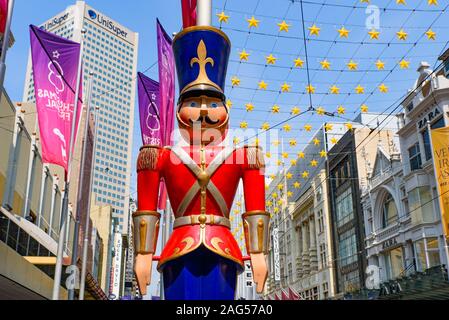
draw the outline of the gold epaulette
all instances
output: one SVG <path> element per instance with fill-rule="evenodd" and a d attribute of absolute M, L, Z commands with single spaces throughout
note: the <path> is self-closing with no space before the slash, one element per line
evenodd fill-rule
<path fill-rule="evenodd" d="M 137 172 L 144 170 L 156 170 L 157 166 L 160 148 L 159 146 L 152 145 L 148 145 L 140 148 L 140 151 L 137 162 Z"/>
<path fill-rule="evenodd" d="M 265 168 L 265 164 L 263 151 L 261 147 L 256 145 L 253 145 L 244 147 L 247 149 L 247 153 L 248 167 L 250 169 L 258 169 Z"/>

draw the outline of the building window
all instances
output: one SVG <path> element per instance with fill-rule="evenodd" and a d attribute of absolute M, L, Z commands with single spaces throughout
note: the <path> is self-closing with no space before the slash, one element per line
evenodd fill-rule
<path fill-rule="evenodd" d="M 411 171 L 418 170 L 422 168 L 422 163 L 419 145 L 419 143 L 416 143 L 415 145 L 408 149 L 409 155 L 410 169 Z"/>
<path fill-rule="evenodd" d="M 393 279 L 395 279 L 399 277 L 404 269 L 404 262 L 403 251 L 402 247 L 398 247 L 400 248 L 396 248 L 389 251 L 385 254 L 385 263 L 387 275 L 388 280 Z"/>
<path fill-rule="evenodd" d="M 339 236 L 339 255 L 341 266 L 345 266 L 357 261 L 357 246 L 355 230 L 353 229 L 347 231 Z"/>
<path fill-rule="evenodd" d="M 287 256 L 290 256 L 291 254 L 291 237 L 289 233 L 286 238 L 286 249 L 287 253 L 286 251 Z"/>
<path fill-rule="evenodd" d="M 391 225 L 395 222 L 397 221 L 398 215 L 396 205 L 392 196 L 389 192 L 384 200 L 384 202 L 382 210 L 382 224 L 383 228 L 385 228 Z"/>
<path fill-rule="evenodd" d="M 328 299 L 329 295 L 329 286 L 327 282 L 323 283 L 322 285 L 323 299 Z"/>
<path fill-rule="evenodd" d="M 323 269 L 327 267 L 327 258 L 326 245 L 324 244 L 320 244 L 319 249 L 320 247 L 320 252 L 321 268 Z"/>
<path fill-rule="evenodd" d="M 440 265 L 441 261 L 440 262 L 439 247 L 438 238 L 434 237 L 430 237 L 432 238 L 421 239 L 415 242 L 415 246 L 416 260 L 418 270 L 423 271 L 429 268 Z M 427 246 L 427 251 L 426 249 Z"/>
<path fill-rule="evenodd" d="M 319 210 L 318 213 L 318 229 L 320 234 L 324 232 L 324 225 L 323 210 Z"/>
<path fill-rule="evenodd" d="M 419 224 L 426 222 L 434 222 L 434 216 L 432 200 L 432 196 L 430 191 L 430 187 L 426 186 L 427 187 L 419 187 L 409 192 L 409 201 L 410 213 L 412 218 L 412 222 L 414 225 Z"/>
<path fill-rule="evenodd" d="M 337 226 L 339 227 L 347 223 L 353 219 L 353 202 L 351 189 L 350 188 L 341 194 L 342 195 L 337 196 L 336 203 Z"/>
<path fill-rule="evenodd" d="M 289 283 L 292 283 L 293 281 L 293 272 L 292 263 L 289 263 L 288 266 L 288 278 Z"/>
<path fill-rule="evenodd" d="M 432 158 L 431 143 L 427 128 L 422 132 L 423 143 L 424 143 L 426 161 L 430 160 Z M 441 117 L 438 121 L 434 122 L 431 126 L 431 129 L 436 129 L 441 128 L 445 126 L 444 117 Z"/>

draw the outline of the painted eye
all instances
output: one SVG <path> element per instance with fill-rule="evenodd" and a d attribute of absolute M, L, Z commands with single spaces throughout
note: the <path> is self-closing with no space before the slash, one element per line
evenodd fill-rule
<path fill-rule="evenodd" d="M 213 108 L 217 108 L 218 106 L 218 104 L 216 103 L 211 103 L 210 107 Z"/>
<path fill-rule="evenodd" d="M 190 107 L 194 108 L 197 107 L 197 103 L 195 102 L 191 102 L 190 105 Z"/>

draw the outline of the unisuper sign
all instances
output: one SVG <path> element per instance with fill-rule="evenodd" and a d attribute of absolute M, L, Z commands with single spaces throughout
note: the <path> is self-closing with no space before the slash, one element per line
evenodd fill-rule
<path fill-rule="evenodd" d="M 67 13 L 63 15 L 55 18 L 48 22 L 42 26 L 41 25 L 41 29 L 48 30 L 64 22 L 68 19 L 69 15 L 69 13 Z"/>
<path fill-rule="evenodd" d="M 88 10 L 88 14 L 90 18 L 91 19 L 96 21 L 101 25 L 110 30 L 115 34 L 122 37 L 127 38 L 128 34 L 127 32 L 120 28 L 116 26 L 114 22 L 110 20 L 109 20 L 100 14 L 93 10 Z"/>

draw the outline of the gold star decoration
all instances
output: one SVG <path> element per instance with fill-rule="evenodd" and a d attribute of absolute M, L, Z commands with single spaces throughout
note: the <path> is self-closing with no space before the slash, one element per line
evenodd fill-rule
<path fill-rule="evenodd" d="M 315 138 L 313 141 L 315 146 L 319 146 L 321 142 L 318 138 Z"/>
<path fill-rule="evenodd" d="M 287 152 L 284 152 L 281 154 L 282 158 L 287 159 L 288 159 L 289 155 Z"/>
<path fill-rule="evenodd" d="M 425 33 L 428 38 L 428 40 L 436 40 L 436 33 L 431 29 L 430 29 Z"/>
<path fill-rule="evenodd" d="M 334 84 L 331 88 L 330 86 L 330 93 L 333 94 L 339 94 L 340 92 L 340 88 L 335 85 Z"/>
<path fill-rule="evenodd" d="M 363 94 L 365 92 L 365 88 L 363 87 L 359 84 L 355 89 L 356 93 L 359 94 Z"/>
<path fill-rule="evenodd" d="M 406 5 L 406 4 L 405 0 L 396 0 L 397 5 L 398 4 L 401 4 Z"/>
<path fill-rule="evenodd" d="M 295 159 L 291 159 L 290 163 L 292 167 L 293 166 L 296 166 L 297 162 L 297 160 Z"/>
<path fill-rule="evenodd" d="M 388 88 L 383 82 L 379 87 L 379 91 L 382 93 L 386 93 L 388 92 Z"/>
<path fill-rule="evenodd" d="M 329 123 L 326 123 L 324 126 L 325 131 L 328 132 L 332 130 L 333 129 L 333 125 Z"/>
<path fill-rule="evenodd" d="M 244 106 L 246 107 L 246 111 L 249 112 L 253 111 L 254 107 L 255 106 L 251 103 L 248 103 Z"/>
<path fill-rule="evenodd" d="M 231 78 L 231 82 L 233 87 L 235 86 L 239 86 L 241 81 L 240 80 L 237 76 L 235 76 Z"/>
<path fill-rule="evenodd" d="M 264 124 L 263 122 L 261 129 L 265 131 L 269 130 L 270 126 L 266 121 Z"/>
<path fill-rule="evenodd" d="M 280 145 L 280 141 L 278 140 L 276 140 L 272 142 L 273 146 L 277 147 L 278 146 Z"/>
<path fill-rule="evenodd" d="M 310 124 L 306 124 L 304 127 L 305 131 L 310 132 L 312 130 L 312 126 Z"/>
<path fill-rule="evenodd" d="M 306 88 L 307 93 L 310 94 L 314 94 L 315 92 L 315 86 L 314 88 L 312 84 L 309 84 Z"/>
<path fill-rule="evenodd" d="M 360 0 L 361 3 L 365 3 L 369 4 L 370 2 L 370 0 Z"/>
<path fill-rule="evenodd" d="M 272 155 L 271 154 L 270 152 L 266 152 L 265 157 L 269 159 L 270 159 Z"/>
<path fill-rule="evenodd" d="M 290 85 L 285 82 L 284 82 L 282 86 L 281 87 L 281 92 L 290 92 L 291 86 L 292 85 Z"/>
<path fill-rule="evenodd" d="M 303 67 L 304 61 L 300 58 L 298 56 L 298 58 L 294 60 L 294 66 L 297 67 Z"/>
<path fill-rule="evenodd" d="M 301 185 L 297 180 L 293 185 L 295 189 L 299 189 L 301 186 Z"/>
<path fill-rule="evenodd" d="M 322 107 L 318 107 L 316 110 L 316 112 L 318 115 L 323 116 L 325 113 L 325 109 Z"/>
<path fill-rule="evenodd" d="M 290 139 L 289 143 L 291 147 L 295 147 L 297 144 L 297 140 L 295 139 Z"/>
<path fill-rule="evenodd" d="M 275 113 L 279 113 L 280 111 L 280 107 L 278 105 L 274 105 L 271 110 L 273 114 L 274 113 L 275 115 Z"/>
<path fill-rule="evenodd" d="M 321 28 L 318 27 L 314 24 L 313 23 L 312 27 L 307 28 L 309 29 L 309 33 L 310 35 L 314 35 L 319 36 L 319 35 Z"/>
<path fill-rule="evenodd" d="M 240 121 L 240 128 L 244 129 L 248 128 L 248 123 L 246 121 L 242 121 L 241 123 Z"/>
<path fill-rule="evenodd" d="M 247 19 L 247 21 L 249 24 L 248 28 L 249 26 L 249 28 L 254 27 L 258 27 L 258 25 L 260 21 L 254 18 L 256 17 L 252 16 L 251 19 Z"/>
<path fill-rule="evenodd" d="M 377 69 L 380 70 L 384 70 L 385 68 L 385 63 L 383 61 L 379 60 L 377 60 L 376 65 Z"/>
<path fill-rule="evenodd" d="M 287 197 L 289 198 L 293 196 L 293 192 L 289 191 L 287 193 Z"/>
<path fill-rule="evenodd" d="M 352 60 L 347 64 L 348 69 L 351 70 L 357 70 L 358 66 L 358 63 L 357 63 Z"/>
<path fill-rule="evenodd" d="M 305 171 L 302 173 L 302 177 L 305 179 L 307 179 L 309 176 L 309 172 L 307 171 Z"/>
<path fill-rule="evenodd" d="M 228 23 L 229 16 L 224 13 L 226 12 L 222 11 L 221 13 L 215 15 L 217 16 L 220 23 Z"/>
<path fill-rule="evenodd" d="M 238 137 L 234 137 L 233 139 L 233 143 L 234 145 L 238 145 L 240 143 L 240 139 Z"/>
<path fill-rule="evenodd" d="M 350 31 L 344 28 L 346 27 L 342 26 L 342 28 L 341 28 L 338 30 L 337 30 L 339 34 L 339 37 L 342 38 L 348 38 L 349 33 Z"/>
<path fill-rule="evenodd" d="M 331 139 L 331 143 L 333 144 L 337 144 L 338 143 L 338 139 L 334 137 L 332 138 Z"/>
<path fill-rule="evenodd" d="M 323 158 L 325 158 L 327 156 L 327 152 L 324 150 L 323 149 L 320 153 L 320 157 Z"/>
<path fill-rule="evenodd" d="M 273 54 L 268 55 L 270 56 L 266 56 L 266 64 L 269 64 L 274 65 L 277 59 L 277 58 L 274 57 Z"/>
<path fill-rule="evenodd" d="M 375 29 L 373 29 L 368 32 L 368 33 L 371 39 L 375 39 L 378 40 L 379 38 L 380 32 Z"/>
<path fill-rule="evenodd" d="M 272 196 L 273 199 L 277 199 L 278 196 L 277 193 L 273 193 Z"/>
<path fill-rule="evenodd" d="M 400 68 L 403 69 L 408 69 L 409 67 L 410 61 L 408 61 L 404 59 L 400 61 L 399 64 Z"/>
<path fill-rule="evenodd" d="M 290 172 L 289 171 L 286 175 L 286 179 L 289 180 L 291 180 L 293 178 L 293 174 Z"/>
<path fill-rule="evenodd" d="M 432 5 L 438 5 L 438 1 L 436 0 L 428 0 L 428 4 L 429 6 Z"/>
<path fill-rule="evenodd" d="M 329 61 L 328 60 L 324 60 L 320 62 L 322 69 L 327 70 L 329 70 L 331 65 Z"/>
<path fill-rule="evenodd" d="M 399 40 L 401 40 L 405 41 L 407 38 L 408 34 L 402 29 L 400 31 L 396 33 Z"/>
<path fill-rule="evenodd" d="M 313 167 L 317 167 L 318 165 L 318 161 L 314 160 L 313 159 L 310 163 L 310 166 Z"/>
<path fill-rule="evenodd" d="M 289 27 L 292 26 L 288 24 L 284 21 L 286 20 L 282 21 L 282 22 L 277 24 L 279 27 L 279 32 L 283 31 L 287 32 L 289 31 Z"/>
<path fill-rule="evenodd" d="M 280 184 L 277 186 L 278 190 L 282 191 L 284 187 L 283 184 Z"/>
<path fill-rule="evenodd" d="M 264 80 L 261 80 L 258 84 L 258 88 L 261 90 L 266 90 L 268 85 Z"/>
<path fill-rule="evenodd" d="M 346 126 L 348 130 L 352 130 L 353 129 L 353 125 L 350 123 L 346 123 L 345 126 Z"/>
<path fill-rule="evenodd" d="M 282 160 L 277 160 L 277 163 L 276 161 L 277 166 L 279 166 L 283 165 L 283 164 Z"/>
<path fill-rule="evenodd" d="M 341 115 L 344 114 L 345 114 L 345 109 L 344 107 L 340 105 L 337 110 L 337 113 Z"/>
<path fill-rule="evenodd" d="M 249 54 L 244 50 L 240 52 L 239 55 L 240 61 L 248 61 L 248 59 L 250 55 L 251 54 Z"/>
<path fill-rule="evenodd" d="M 285 124 L 283 127 L 283 130 L 286 132 L 290 132 L 291 130 L 291 126 L 289 124 Z"/>
<path fill-rule="evenodd" d="M 231 109 L 233 105 L 233 103 L 229 98 L 226 102 L 226 105 L 228 109 Z"/>
<path fill-rule="evenodd" d="M 300 108 L 299 108 L 295 106 L 295 107 L 292 108 L 291 113 L 293 115 L 298 115 L 300 112 Z"/>
<path fill-rule="evenodd" d="M 360 108 L 362 113 L 364 113 L 368 112 L 368 106 L 365 104 L 363 104 Z"/>
<path fill-rule="evenodd" d="M 305 153 L 301 151 L 301 152 L 298 153 L 298 159 L 304 159 L 305 157 Z"/>

